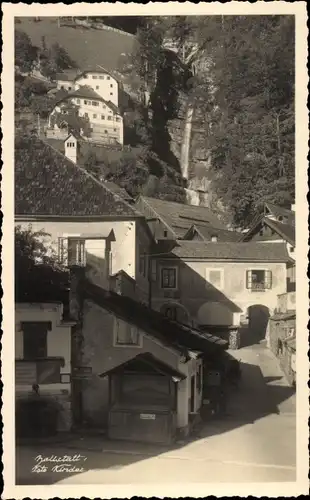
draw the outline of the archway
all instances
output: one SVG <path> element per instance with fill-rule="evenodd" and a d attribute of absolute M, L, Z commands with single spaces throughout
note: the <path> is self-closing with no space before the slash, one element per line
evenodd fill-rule
<path fill-rule="evenodd" d="M 267 334 L 270 315 L 270 312 L 268 307 L 260 304 L 256 304 L 248 307 L 247 311 L 248 319 L 248 333 L 249 337 L 253 340 L 253 343 L 258 342 L 266 339 L 266 334 Z"/>
<path fill-rule="evenodd" d="M 173 321 L 177 321 L 177 322 L 189 325 L 190 323 L 190 316 L 188 312 L 185 308 L 185 307 L 178 303 L 172 302 L 167 302 L 161 307 L 160 312 L 168 318 Z"/>

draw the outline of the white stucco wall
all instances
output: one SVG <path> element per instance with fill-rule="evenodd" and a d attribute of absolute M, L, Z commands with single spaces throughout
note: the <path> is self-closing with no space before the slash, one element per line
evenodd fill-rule
<path fill-rule="evenodd" d="M 130 276 L 135 279 L 136 275 L 135 250 L 135 227 L 136 221 L 87 221 L 83 222 L 67 221 L 31 221 L 32 231 L 38 231 L 43 230 L 51 236 L 45 239 L 47 246 L 49 243 L 56 253 L 58 250 L 58 238 L 66 236 L 74 236 L 78 237 L 84 234 L 90 235 L 107 234 L 113 229 L 116 241 L 111 243 L 111 275 L 123 270 Z M 98 263 L 98 259 L 104 260 L 105 241 L 101 240 L 88 240 L 86 243 L 86 249 L 88 253 L 88 258 Z M 15 224 L 28 228 L 30 222 L 26 221 L 19 221 Z"/>
<path fill-rule="evenodd" d="M 15 309 L 15 360 L 21 360 L 24 358 L 23 349 L 23 332 L 21 326 L 21 322 L 45 322 L 50 321 L 52 324 L 52 329 L 47 334 L 47 353 L 48 357 L 63 357 L 65 362 L 63 367 L 61 367 L 61 373 L 67 374 L 71 374 L 71 324 L 61 324 L 62 312 L 62 305 L 50 303 L 39 304 L 27 303 L 17 303 Z M 62 391 L 71 391 L 71 383 L 60 383 L 58 384 L 44 384 L 40 386 L 41 392 L 58 393 Z M 16 386 L 16 392 L 30 392 L 32 384 L 20 384 Z"/>
<path fill-rule="evenodd" d="M 85 74 L 75 80 L 75 88 L 77 89 L 82 86 L 86 85 L 91 87 L 95 91 L 104 99 L 113 103 L 118 106 L 118 83 L 111 75 L 105 74 L 101 72 L 97 72 L 93 71 Z"/>

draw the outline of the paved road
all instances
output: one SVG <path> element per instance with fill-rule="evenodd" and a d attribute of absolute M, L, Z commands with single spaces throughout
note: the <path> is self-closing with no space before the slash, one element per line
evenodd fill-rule
<path fill-rule="evenodd" d="M 268 350 L 262 344 L 242 349 L 236 353 L 237 358 L 242 360 L 243 378 L 240 388 L 232 393 L 228 406 L 229 415 L 220 421 L 206 424 L 194 441 L 181 444 L 173 450 L 159 447 L 107 442 L 97 438 L 87 438 L 70 442 L 62 446 L 46 447 L 19 447 L 16 459 L 18 484 L 115 484 L 159 482 L 166 483 L 211 482 L 275 482 L 296 480 L 295 431 L 296 426 L 295 411 L 295 397 L 282 375 L 276 361 Z M 59 456 L 79 454 L 85 456 L 73 465 L 78 468 L 84 468 L 84 472 L 52 472 L 51 468 L 56 464 L 46 464 L 48 471 L 39 473 L 31 472 L 36 455 L 48 456 L 55 455 Z"/>

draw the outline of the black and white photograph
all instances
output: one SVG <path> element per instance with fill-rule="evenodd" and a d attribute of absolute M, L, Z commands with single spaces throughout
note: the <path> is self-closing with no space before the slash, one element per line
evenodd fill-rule
<path fill-rule="evenodd" d="M 3 155 L 2 206 L 4 214 L 2 250 L 3 324 L 2 371 L 3 375 L 4 465 L 6 497 L 53 498 L 157 496 L 296 496 L 308 493 L 308 381 L 307 198 L 307 29 L 306 2 L 270 2 L 189 3 L 111 4 L 4 4 L 3 95 Z"/>

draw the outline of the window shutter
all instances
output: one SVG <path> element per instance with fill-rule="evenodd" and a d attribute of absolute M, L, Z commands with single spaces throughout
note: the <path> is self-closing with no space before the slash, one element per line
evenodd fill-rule
<path fill-rule="evenodd" d="M 266 270 L 268 271 L 265 271 L 265 289 L 271 289 L 272 287 L 272 272 L 270 270 Z"/>
<path fill-rule="evenodd" d="M 58 255 L 59 261 L 62 265 L 67 266 L 68 266 L 68 239 L 63 237 L 59 237 L 58 240 Z"/>
<path fill-rule="evenodd" d="M 247 271 L 246 274 L 246 287 L 249 289 L 253 288 L 252 287 L 252 271 Z"/>

